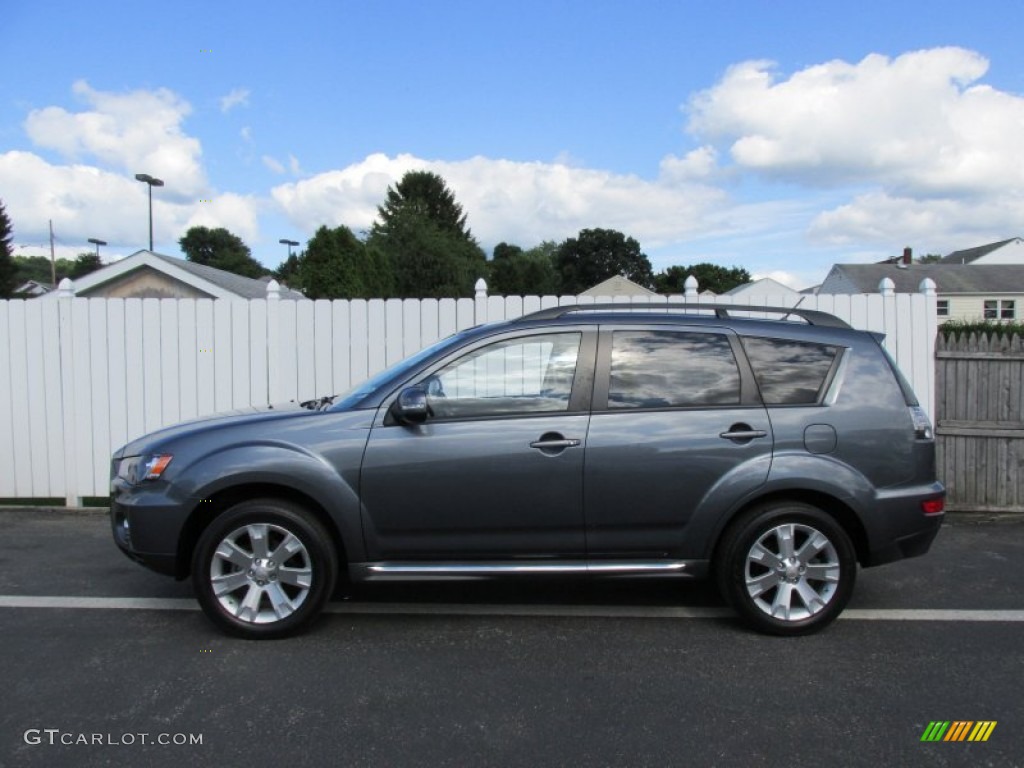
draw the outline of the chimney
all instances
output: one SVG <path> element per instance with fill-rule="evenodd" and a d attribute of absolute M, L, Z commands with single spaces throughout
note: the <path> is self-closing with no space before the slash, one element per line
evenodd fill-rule
<path fill-rule="evenodd" d="M 901 263 L 905 266 L 909 266 L 912 262 L 912 251 L 911 247 L 905 247 L 903 251 L 902 259 Z"/>

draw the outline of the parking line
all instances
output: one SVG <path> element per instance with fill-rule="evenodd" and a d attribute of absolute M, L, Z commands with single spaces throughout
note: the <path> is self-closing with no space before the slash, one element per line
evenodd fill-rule
<path fill-rule="evenodd" d="M 508 616 L 545 617 L 705 619 L 735 616 L 730 609 L 711 607 L 649 606 L 481 604 L 357 602 L 330 603 L 324 610 L 331 614 L 398 615 L 441 615 L 501 617 Z M 198 604 L 192 598 L 136 598 L 112 597 L 32 596 L 0 595 L 0 608 L 102 609 L 113 610 L 199 610 Z M 846 609 L 839 618 L 845 620 L 894 621 L 1001 622 L 1024 622 L 1024 610 L 928 609 Z"/>

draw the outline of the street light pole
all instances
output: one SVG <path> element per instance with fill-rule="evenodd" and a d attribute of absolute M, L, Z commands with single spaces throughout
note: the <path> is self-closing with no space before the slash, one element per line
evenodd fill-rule
<path fill-rule="evenodd" d="M 292 254 L 292 250 L 291 250 L 293 246 L 298 246 L 300 242 L 296 241 L 287 239 L 280 239 L 278 243 L 284 244 L 288 246 L 288 258 L 291 258 Z"/>
<path fill-rule="evenodd" d="M 149 188 L 149 250 L 153 252 L 153 230 L 152 207 L 152 190 L 153 186 L 164 186 L 163 180 L 154 177 L 148 174 L 141 173 L 134 176 L 136 180 L 147 184 Z"/>
<path fill-rule="evenodd" d="M 89 238 L 88 242 L 96 246 L 95 251 L 98 262 L 100 260 L 99 253 L 99 248 L 101 245 L 106 246 L 108 243 L 102 240 L 94 238 Z"/>

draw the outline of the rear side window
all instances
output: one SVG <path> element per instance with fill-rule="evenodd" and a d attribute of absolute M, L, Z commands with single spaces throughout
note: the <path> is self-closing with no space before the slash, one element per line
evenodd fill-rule
<path fill-rule="evenodd" d="M 618 331 L 613 334 L 608 402 L 608 409 L 684 407 L 739 404 L 740 400 L 740 374 L 730 343 L 725 336 L 718 334 L 648 331 Z"/>
<path fill-rule="evenodd" d="M 800 405 L 817 403 L 822 395 L 825 382 L 838 354 L 838 347 L 801 341 L 750 337 L 742 337 L 742 343 L 752 366 L 765 405 Z"/>

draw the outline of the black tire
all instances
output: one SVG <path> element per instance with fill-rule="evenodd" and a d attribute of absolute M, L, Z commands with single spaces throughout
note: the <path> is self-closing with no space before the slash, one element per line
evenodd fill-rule
<path fill-rule="evenodd" d="M 852 595 L 857 567 L 855 551 L 848 535 L 834 519 L 815 507 L 797 502 L 786 501 L 772 503 L 751 510 L 735 521 L 724 534 L 715 565 L 720 592 L 749 626 L 761 632 L 783 636 L 805 635 L 821 630 L 837 618 Z"/>
<path fill-rule="evenodd" d="M 240 503 L 214 519 L 200 536 L 192 561 L 192 580 L 200 606 L 209 619 L 225 633 L 251 639 L 266 639 L 284 637 L 301 632 L 319 614 L 332 593 L 337 579 L 338 559 L 331 537 L 318 520 L 301 506 L 279 499 L 256 499 Z"/>

